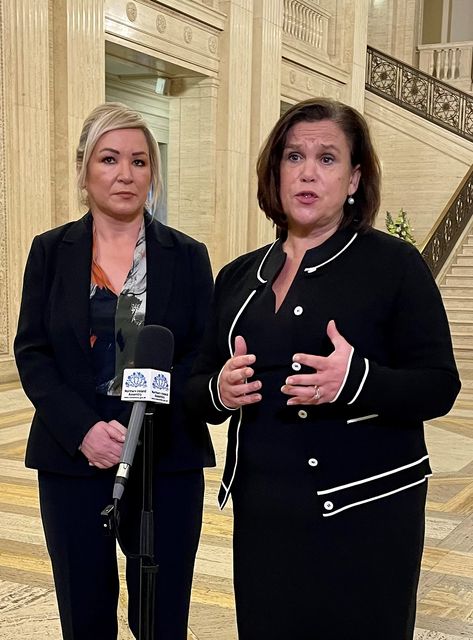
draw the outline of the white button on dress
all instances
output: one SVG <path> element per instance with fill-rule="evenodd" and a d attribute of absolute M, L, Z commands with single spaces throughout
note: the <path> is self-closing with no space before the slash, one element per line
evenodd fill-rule
<path fill-rule="evenodd" d="M 310 458 L 308 461 L 308 464 L 313 467 L 316 467 L 318 464 L 318 460 L 314 458 Z"/>
<path fill-rule="evenodd" d="M 301 369 L 301 364 L 297 362 L 293 362 L 292 365 L 292 369 L 295 371 L 300 371 Z"/>
<path fill-rule="evenodd" d="M 324 507 L 327 511 L 331 511 L 332 510 L 334 506 L 332 502 L 330 501 L 326 501 L 324 504 Z"/>
<path fill-rule="evenodd" d="M 303 419 L 307 418 L 308 413 L 304 410 L 299 410 L 298 412 L 298 416 Z"/>
<path fill-rule="evenodd" d="M 294 315 L 298 316 L 302 315 L 303 311 L 303 307 L 301 306 L 296 306 L 294 309 Z"/>

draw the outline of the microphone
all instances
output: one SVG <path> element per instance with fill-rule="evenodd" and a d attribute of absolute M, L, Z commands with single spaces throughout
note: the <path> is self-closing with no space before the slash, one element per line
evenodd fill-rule
<path fill-rule="evenodd" d="M 172 332 L 167 328 L 157 325 L 146 325 L 139 332 L 135 349 L 134 368 L 124 370 L 122 389 L 122 400 L 134 401 L 113 490 L 113 498 L 118 500 L 122 497 L 133 461 L 140 434 L 147 403 L 169 404 L 170 377 L 174 348 L 174 338 Z"/>

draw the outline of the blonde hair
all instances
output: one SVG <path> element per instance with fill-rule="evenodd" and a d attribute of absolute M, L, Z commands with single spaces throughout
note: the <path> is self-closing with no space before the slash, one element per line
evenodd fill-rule
<path fill-rule="evenodd" d="M 145 205 L 153 211 L 157 205 L 162 189 L 162 183 L 160 171 L 160 158 L 158 145 L 151 131 L 141 114 L 123 104 L 116 102 L 108 102 L 100 105 L 93 109 L 84 122 L 76 153 L 77 184 L 79 192 L 79 199 L 82 204 L 88 205 L 87 195 L 84 193 L 88 162 L 97 142 L 102 135 L 108 132 L 121 129 L 138 129 L 143 131 L 147 142 L 150 161 L 151 180 L 150 185 L 151 193 Z"/>

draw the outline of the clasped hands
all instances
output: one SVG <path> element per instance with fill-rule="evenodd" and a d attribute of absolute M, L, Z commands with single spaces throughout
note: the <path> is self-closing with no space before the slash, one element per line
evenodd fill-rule
<path fill-rule="evenodd" d="M 88 460 L 90 466 L 94 466 L 100 469 L 107 469 L 119 463 L 127 430 L 122 424 L 115 420 L 111 420 L 110 422 L 100 421 L 91 427 L 84 437 L 80 449 Z"/>
<path fill-rule="evenodd" d="M 327 357 L 298 353 L 293 356 L 293 361 L 312 368 L 315 372 L 303 374 L 291 374 L 281 388 L 281 392 L 289 397 L 287 405 L 318 405 L 332 401 L 338 393 L 345 376 L 352 347 L 338 331 L 332 319 L 327 326 L 327 334 L 334 347 L 334 351 Z M 246 381 L 254 376 L 254 370 L 251 366 L 256 362 L 255 354 L 248 354 L 245 339 L 241 336 L 236 336 L 234 355 L 225 364 L 220 374 L 219 387 L 220 397 L 224 405 L 229 408 L 235 409 L 241 406 L 257 403 L 263 398 L 260 392 L 262 385 L 259 380 Z"/>

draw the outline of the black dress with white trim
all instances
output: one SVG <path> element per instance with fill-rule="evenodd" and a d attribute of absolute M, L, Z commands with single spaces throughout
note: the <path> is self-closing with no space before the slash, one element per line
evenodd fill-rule
<path fill-rule="evenodd" d="M 235 518 L 235 585 L 240 640 L 260 638 L 398 640 L 413 637 L 416 591 L 423 541 L 426 478 L 431 474 L 421 421 L 448 412 L 459 389 L 448 325 L 436 285 L 416 249 L 374 229 L 360 235 L 347 228 L 336 233 L 322 245 L 308 251 L 278 313 L 271 285 L 286 259 L 280 242 L 242 257 L 225 267 L 217 278 L 213 312 L 191 383 L 191 403 L 210 422 L 219 423 L 231 416 L 226 464 L 220 496 L 221 507 L 232 493 Z M 328 356 L 333 349 L 325 330 L 331 319 L 353 348 L 345 380 L 334 403 L 313 406 L 289 406 L 279 388 L 293 371 L 292 355 L 298 351 Z M 255 378 L 262 380 L 262 402 L 231 412 L 220 403 L 217 387 L 218 373 L 232 351 L 235 335 L 244 335 L 250 353 L 256 354 Z"/>

